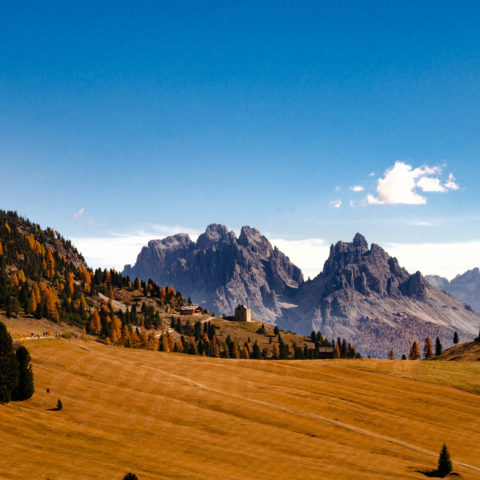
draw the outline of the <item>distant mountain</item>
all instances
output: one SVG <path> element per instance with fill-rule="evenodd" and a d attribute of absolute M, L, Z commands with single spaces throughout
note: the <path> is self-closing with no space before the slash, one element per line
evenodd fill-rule
<path fill-rule="evenodd" d="M 408 353 L 409 346 L 415 339 L 421 342 L 428 335 L 434 338 L 438 335 L 445 346 L 449 345 L 455 330 L 466 339 L 473 338 L 478 332 L 480 316 L 459 300 L 427 283 L 419 271 L 411 275 L 379 246 L 372 243 L 370 248 L 363 235 L 357 234 L 351 243 L 341 242 L 331 246 L 330 253 L 323 270 L 315 279 L 304 283 L 301 272 L 290 260 L 255 229 L 243 226 L 239 237 L 222 225 L 210 225 L 195 243 L 185 234 L 152 241 L 141 251 L 134 266 L 127 265 L 122 274 L 140 278 L 146 281 L 150 278 L 162 284 L 173 283 L 186 295 L 217 313 L 231 314 L 238 303 L 244 303 L 250 307 L 255 318 L 298 333 L 308 334 L 313 330 L 319 330 L 328 338 L 344 337 L 355 344 L 361 353 L 382 357 L 392 348 L 399 354 Z"/>
<path fill-rule="evenodd" d="M 281 327 L 307 334 L 312 329 L 319 330 L 328 337 L 340 336 L 353 340 L 360 351 L 377 356 L 385 356 L 390 347 L 398 353 L 406 353 L 413 340 L 423 341 L 426 336 L 439 337 L 445 345 L 450 344 L 454 330 L 471 339 L 477 332 L 480 316 L 460 301 L 427 283 L 419 271 L 412 275 L 399 265 L 397 259 L 389 256 L 380 246 L 373 244 L 369 247 L 363 235 L 357 234 L 352 243 L 340 242 L 331 246 L 330 253 L 323 270 L 317 277 L 302 286 L 296 299 L 298 307 L 290 311 L 279 322 Z"/>
<path fill-rule="evenodd" d="M 471 306 L 478 312 L 480 312 L 480 272 L 479 268 L 474 268 L 460 275 L 457 275 L 453 280 L 449 281 L 446 278 L 435 275 L 429 275 L 425 277 L 428 283 L 434 287 L 442 289 Z"/>
<path fill-rule="evenodd" d="M 274 324 L 303 282 L 303 276 L 300 270 L 280 251 L 255 229 L 247 226 L 243 227 L 239 237 L 223 225 L 211 224 L 195 243 L 187 234 L 180 234 L 160 240 L 152 240 L 141 251 L 134 266 L 126 265 L 123 274 L 132 278 L 150 279 L 162 283 L 172 283 L 182 292 L 215 313 L 230 315 L 239 303 L 244 303 L 252 309 L 255 318 Z"/>

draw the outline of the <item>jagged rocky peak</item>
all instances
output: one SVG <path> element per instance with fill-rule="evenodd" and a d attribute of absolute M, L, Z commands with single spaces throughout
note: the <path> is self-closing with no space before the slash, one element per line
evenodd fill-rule
<path fill-rule="evenodd" d="M 260 233 L 257 229 L 247 226 L 243 226 L 238 240 L 238 244 L 248 248 L 261 255 L 268 257 L 272 254 L 273 250 L 272 246 L 268 239 Z"/>
<path fill-rule="evenodd" d="M 369 250 L 368 242 L 367 241 L 364 236 L 359 233 L 358 233 L 354 236 L 353 241 L 353 246 L 360 250 L 360 251 L 365 252 Z"/>
<path fill-rule="evenodd" d="M 365 237 L 357 233 L 352 242 L 339 242 L 331 246 L 330 255 L 325 264 L 324 270 L 318 278 L 325 286 L 325 291 L 330 292 L 352 288 L 363 295 L 368 296 L 374 293 L 379 294 L 384 297 L 392 297 L 405 296 L 418 300 L 425 300 L 427 285 L 422 275 L 418 272 L 411 276 L 405 269 L 400 266 L 396 258 L 390 257 L 386 251 L 378 245 L 373 243 L 369 248 Z"/>
<path fill-rule="evenodd" d="M 225 225 L 217 224 L 211 224 L 207 226 L 207 227 L 205 232 L 198 237 L 196 245 L 197 245 L 197 248 L 203 249 L 207 249 L 215 245 L 220 243 L 227 244 L 232 243 L 236 243 L 237 239 L 235 234 L 233 231 L 229 231 Z"/>
<path fill-rule="evenodd" d="M 190 238 L 188 234 L 184 233 L 180 233 L 175 235 L 167 237 L 163 239 L 152 240 L 148 242 L 148 248 L 167 249 L 173 249 L 180 248 L 185 246 L 187 247 L 193 245 L 194 243 Z"/>

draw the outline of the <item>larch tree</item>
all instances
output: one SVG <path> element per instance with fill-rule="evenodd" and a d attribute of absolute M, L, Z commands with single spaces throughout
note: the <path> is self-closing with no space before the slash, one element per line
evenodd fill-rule
<path fill-rule="evenodd" d="M 396 356 L 395 358 L 395 354 L 393 350 L 394 349 L 390 349 L 388 356 L 388 359 L 391 360 L 395 360 Z"/>
<path fill-rule="evenodd" d="M 90 331 L 97 334 L 100 333 L 102 327 L 99 312 L 95 309 L 94 309 L 90 317 Z"/>
<path fill-rule="evenodd" d="M 417 360 L 421 359 L 420 349 L 417 341 L 415 340 L 412 344 L 410 349 L 409 356 L 409 360 Z"/>
<path fill-rule="evenodd" d="M 433 353 L 432 344 L 430 339 L 428 335 L 425 340 L 423 352 L 424 354 L 424 359 L 427 360 L 433 357 Z"/>

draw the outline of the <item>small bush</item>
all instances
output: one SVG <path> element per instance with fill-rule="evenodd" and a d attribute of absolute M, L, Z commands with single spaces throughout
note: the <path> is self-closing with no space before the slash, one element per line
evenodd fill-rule
<path fill-rule="evenodd" d="M 138 480 L 138 477 L 133 473 L 127 473 L 123 478 L 123 480 Z"/>
<path fill-rule="evenodd" d="M 63 409 L 63 405 L 61 400 L 59 399 L 58 398 L 57 405 L 56 409 L 59 411 Z"/>

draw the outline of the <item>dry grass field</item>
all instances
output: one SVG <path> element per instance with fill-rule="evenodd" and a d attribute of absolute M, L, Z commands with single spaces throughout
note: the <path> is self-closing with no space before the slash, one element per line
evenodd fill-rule
<path fill-rule="evenodd" d="M 121 479 L 127 471 L 135 472 L 140 480 L 163 479 L 405 479 L 427 478 L 424 473 L 435 466 L 441 446 L 446 441 L 452 455 L 455 470 L 465 479 L 480 479 L 480 363 L 360 360 L 283 361 L 227 360 L 127 349 L 78 340 L 50 339 L 27 342 L 33 358 L 36 392 L 31 400 L 0 406 L 0 479 Z M 63 403 L 63 411 L 52 411 L 59 397 Z"/>

